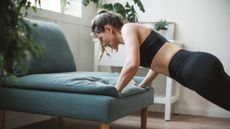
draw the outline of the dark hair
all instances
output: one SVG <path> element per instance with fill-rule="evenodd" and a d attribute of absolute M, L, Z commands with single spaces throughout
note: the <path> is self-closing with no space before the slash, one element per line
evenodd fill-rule
<path fill-rule="evenodd" d="M 121 27 L 122 27 L 124 23 L 123 24 L 123 20 L 121 16 L 115 13 L 105 10 L 101 10 L 101 12 L 100 10 L 92 21 L 92 25 L 91 27 L 92 31 L 94 34 L 97 33 L 103 32 L 105 31 L 104 26 L 109 24 L 110 25 L 115 28 L 117 29 L 121 29 Z"/>
<path fill-rule="evenodd" d="M 104 26 L 106 25 L 110 25 L 115 28 L 119 30 L 121 29 L 124 23 L 123 21 L 124 21 L 122 17 L 122 16 L 119 15 L 115 13 L 105 10 L 100 10 L 92 21 L 92 23 L 91 30 L 94 36 L 95 36 L 96 33 L 100 33 L 105 31 L 105 30 Z M 103 55 L 105 51 L 107 53 L 106 49 L 102 44 L 101 42 L 101 51 L 100 60 Z"/>

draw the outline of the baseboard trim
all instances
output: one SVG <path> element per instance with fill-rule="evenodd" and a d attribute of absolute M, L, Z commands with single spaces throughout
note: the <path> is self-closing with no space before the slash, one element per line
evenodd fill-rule
<path fill-rule="evenodd" d="M 194 106 L 190 107 L 186 106 L 178 106 L 174 107 L 173 105 L 174 109 L 172 109 L 172 113 L 187 115 L 204 116 L 211 117 L 226 118 L 230 118 L 230 112 L 225 110 L 221 108 L 215 107 L 217 108 L 213 107 L 208 107 L 210 108 L 204 107 Z M 156 112 L 164 112 L 164 105 L 157 105 L 159 104 L 151 106 L 147 109 L 149 109 L 149 111 Z"/>
<path fill-rule="evenodd" d="M 202 116 L 214 117 L 223 118 L 230 118 L 230 112 L 220 108 L 216 108 L 210 107 L 211 108 L 203 107 L 198 107 L 194 106 L 190 107 L 182 106 L 177 106 L 177 107 L 174 112 L 174 113 L 183 114 L 191 115 Z"/>

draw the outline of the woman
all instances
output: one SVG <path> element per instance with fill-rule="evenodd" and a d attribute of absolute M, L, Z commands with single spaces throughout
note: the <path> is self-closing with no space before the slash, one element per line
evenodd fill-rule
<path fill-rule="evenodd" d="M 182 49 L 168 42 L 166 39 L 156 32 L 145 26 L 135 23 L 130 23 L 124 24 L 122 18 L 116 14 L 111 12 L 106 11 L 102 11 L 93 19 L 92 24 L 92 31 L 96 37 L 100 40 L 102 48 L 102 55 L 107 47 L 117 50 L 119 44 L 125 44 L 126 55 L 126 59 L 117 82 L 116 87 L 119 92 L 130 82 L 136 73 L 139 66 L 149 67 L 149 71 L 143 81 L 138 85 L 144 88 L 148 84 L 160 73 L 170 77 L 174 79 L 186 87 L 197 92 L 199 94 L 210 101 L 230 111 L 230 77 L 226 74 L 222 65 L 218 58 L 208 53 L 200 52 L 193 52 Z"/>

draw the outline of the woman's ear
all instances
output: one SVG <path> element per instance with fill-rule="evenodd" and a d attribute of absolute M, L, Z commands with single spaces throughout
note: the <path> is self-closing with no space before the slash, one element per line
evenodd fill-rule
<path fill-rule="evenodd" d="M 113 29 L 112 26 L 108 25 L 106 25 L 104 26 L 105 30 L 106 30 L 111 33 L 113 33 Z"/>

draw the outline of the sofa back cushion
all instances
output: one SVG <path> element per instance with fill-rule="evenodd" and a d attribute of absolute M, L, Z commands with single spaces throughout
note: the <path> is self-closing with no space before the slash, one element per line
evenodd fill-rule
<path fill-rule="evenodd" d="M 63 33 L 58 25 L 54 23 L 47 22 L 35 20 L 26 20 L 29 25 L 31 29 L 32 36 L 35 41 L 35 42 L 40 44 L 43 50 L 41 57 L 37 58 L 33 57 L 33 58 L 30 62 L 26 62 L 28 63 L 28 71 L 25 73 L 20 72 L 17 68 L 14 71 L 16 75 L 34 74 L 37 73 L 49 73 L 66 72 L 75 71 L 76 69 L 73 57 L 69 47 L 66 39 Z"/>

